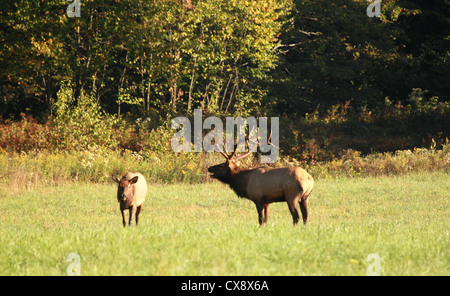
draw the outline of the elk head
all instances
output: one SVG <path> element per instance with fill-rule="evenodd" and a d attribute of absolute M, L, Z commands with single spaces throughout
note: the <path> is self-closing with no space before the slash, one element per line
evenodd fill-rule
<path fill-rule="evenodd" d="M 116 176 L 113 176 L 113 180 L 118 183 L 118 185 L 117 198 L 119 202 L 125 202 L 127 203 L 132 201 L 134 196 L 133 190 L 132 189 L 132 185 L 136 183 L 138 180 L 138 176 L 136 176 L 130 180 L 128 180 L 124 177 L 125 178 L 120 179 Z"/>
<path fill-rule="evenodd" d="M 220 180 L 218 181 L 226 182 L 232 174 L 240 171 L 240 169 L 238 165 L 239 163 L 235 160 L 231 160 L 231 158 L 227 158 L 225 162 L 208 168 L 208 172 L 211 173 L 211 177 Z"/>
<path fill-rule="evenodd" d="M 235 174 L 243 170 L 239 166 L 239 160 L 244 158 L 248 156 L 255 150 L 256 150 L 259 145 L 259 140 L 258 143 L 255 143 L 256 146 L 252 149 L 249 148 L 249 151 L 246 153 L 233 159 L 238 144 L 236 142 L 234 146 L 234 151 L 230 153 L 221 151 L 219 152 L 224 156 L 226 160 L 225 162 L 208 168 L 208 172 L 212 174 L 211 177 L 220 180 L 218 181 L 226 182 L 232 174 Z M 271 144 L 270 142 L 272 131 L 267 140 L 267 144 Z M 249 142 L 248 136 L 246 139 L 247 143 Z M 259 130 L 258 132 L 258 139 L 259 137 Z M 224 144 L 224 151 L 226 150 Z"/>

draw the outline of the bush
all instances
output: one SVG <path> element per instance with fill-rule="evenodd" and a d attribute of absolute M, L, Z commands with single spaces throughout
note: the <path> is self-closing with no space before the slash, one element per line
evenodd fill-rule
<path fill-rule="evenodd" d="M 122 174 L 129 170 L 143 172 L 151 182 L 168 183 L 180 182 L 193 183 L 208 181 L 207 167 L 224 161 L 219 153 L 174 153 L 170 146 L 172 137 L 176 131 L 170 128 L 169 120 L 156 127 L 152 118 L 123 119 L 104 113 L 95 101 L 95 95 L 88 95 L 82 92 L 78 98 L 73 98 L 71 82 L 64 82 L 58 94 L 58 100 L 53 103 L 54 116 L 43 123 L 38 123 L 33 117 L 22 114 L 22 119 L 16 122 L 10 119 L 0 124 L 0 157 L 3 173 L 21 184 L 48 183 L 75 180 L 94 182 L 108 181 L 112 174 Z M 441 103 L 435 98 L 422 98 L 424 92 L 416 91 L 410 96 L 411 104 L 407 106 L 394 105 L 386 98 L 384 111 L 352 110 L 349 103 L 331 108 L 324 117 L 317 112 L 298 118 L 282 118 L 280 122 L 280 136 L 281 157 L 275 166 L 295 165 L 306 168 L 316 178 L 344 176 L 371 176 L 404 174 L 410 171 L 421 171 L 448 170 L 450 165 L 450 145 L 447 138 L 449 125 L 445 124 L 450 116 L 450 103 Z M 243 161 L 244 167 L 261 165 L 250 157 Z M 431 148 L 419 148 L 425 145 Z"/>
<path fill-rule="evenodd" d="M 191 153 L 177 154 L 172 152 L 164 154 L 160 154 L 148 152 L 145 156 L 138 152 L 128 150 L 121 152 L 91 147 L 90 149 L 80 151 L 52 153 L 48 152 L 10 153 L 0 149 L 0 164 L 2 168 L 1 177 L 15 187 L 22 188 L 28 188 L 40 184 L 46 184 L 53 185 L 65 182 L 79 181 L 90 182 L 109 182 L 113 174 L 121 175 L 128 171 L 138 171 L 144 174 L 150 183 L 199 183 L 211 180 L 206 170 L 210 166 L 224 161 L 219 153 Z M 378 153 L 365 156 L 361 156 L 360 152 L 349 149 L 341 152 L 340 157 L 327 162 L 312 161 L 308 164 L 289 157 L 280 158 L 274 166 L 299 166 L 305 168 L 316 179 L 335 177 L 351 177 L 393 175 L 402 175 L 412 171 L 424 172 L 439 171 L 445 171 L 450 173 L 450 145 L 448 141 L 441 150 L 419 148 L 412 150 L 404 150 L 393 153 Z M 260 166 L 254 158 L 249 157 L 243 161 L 242 167 Z"/>
<path fill-rule="evenodd" d="M 53 129 L 50 120 L 43 124 L 38 123 L 32 116 L 27 116 L 21 113 L 21 121 L 15 122 L 10 119 L 6 120 L 4 124 L 0 124 L 0 148 L 7 151 L 19 153 L 23 151 L 42 150 L 48 149 L 50 144 L 52 141 L 52 133 Z"/>
<path fill-rule="evenodd" d="M 119 121 L 113 116 L 105 113 L 97 103 L 94 95 L 89 95 L 82 91 L 78 98 L 74 98 L 71 82 L 67 81 L 62 83 L 61 87 L 57 95 L 57 100 L 52 104 L 55 116 L 53 122 L 54 139 L 57 143 L 58 148 L 64 150 L 79 150 L 88 148 L 91 144 L 112 149 L 117 148 L 118 144 L 114 136 L 114 126 Z"/>
<path fill-rule="evenodd" d="M 361 151 L 363 156 L 377 152 L 392 152 L 398 150 L 411 150 L 418 147 L 429 147 L 434 142 L 437 148 L 442 148 L 446 139 L 450 134 L 450 102 L 440 102 L 436 97 L 426 98 L 422 97 L 424 93 L 415 88 L 410 97 L 410 104 L 404 106 L 400 104 L 393 104 L 387 98 L 384 105 L 375 110 L 353 109 L 349 102 L 345 104 L 332 106 L 325 115 L 321 115 L 317 112 L 300 117 L 281 117 L 280 122 L 280 147 L 285 154 L 303 161 L 330 161 L 336 158 L 343 149 L 350 149 Z"/>
<path fill-rule="evenodd" d="M 450 172 L 450 143 L 447 141 L 443 146 L 442 150 L 419 148 L 412 150 L 400 150 L 393 153 L 389 152 L 372 154 L 362 157 L 360 152 L 349 149 L 342 151 L 341 157 L 325 162 L 310 162 L 306 167 L 311 174 L 316 178 L 337 177 L 342 176 L 347 177 L 370 176 L 393 175 L 402 175 L 414 171 L 424 172 L 439 171 L 443 171 Z M 291 165 L 301 165 L 292 161 L 292 159 L 285 158 L 278 166 Z"/>

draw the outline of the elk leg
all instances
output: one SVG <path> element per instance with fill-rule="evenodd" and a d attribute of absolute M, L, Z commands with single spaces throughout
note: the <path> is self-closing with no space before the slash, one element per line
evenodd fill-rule
<path fill-rule="evenodd" d="M 269 204 L 265 204 L 263 207 L 263 223 L 266 224 L 267 224 L 268 216 Z"/>
<path fill-rule="evenodd" d="M 308 216 L 307 200 L 303 199 L 299 202 L 301 211 L 302 214 L 303 222 L 306 225 L 308 217 Z"/>
<path fill-rule="evenodd" d="M 132 206 L 129 210 L 129 226 L 131 226 L 137 209 L 136 210 L 136 206 Z"/>
<path fill-rule="evenodd" d="M 137 206 L 136 215 L 136 219 L 135 217 L 136 221 L 136 226 L 138 225 L 139 221 L 139 216 L 142 209 L 142 205 L 141 204 L 138 208 Z"/>
<path fill-rule="evenodd" d="M 295 203 L 293 204 L 289 204 L 289 209 L 293 218 L 293 222 L 294 226 L 298 224 L 299 219 L 299 215 L 298 210 Z"/>
<path fill-rule="evenodd" d="M 124 227 L 126 227 L 125 211 L 124 209 L 121 209 L 122 221 Z"/>
<path fill-rule="evenodd" d="M 263 224 L 263 212 L 264 208 L 262 204 L 258 202 L 255 202 L 256 207 L 257 209 L 259 222 L 260 226 Z"/>

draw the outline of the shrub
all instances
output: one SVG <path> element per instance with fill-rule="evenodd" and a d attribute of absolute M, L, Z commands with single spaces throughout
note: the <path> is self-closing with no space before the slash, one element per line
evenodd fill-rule
<path fill-rule="evenodd" d="M 61 87 L 57 94 L 57 100 L 52 103 L 55 116 L 52 123 L 53 125 L 54 139 L 57 143 L 58 148 L 64 150 L 79 150 L 88 148 L 89 145 L 95 145 L 110 148 L 116 148 L 118 144 L 114 136 L 114 126 L 119 121 L 113 116 L 105 113 L 96 101 L 95 96 L 89 95 L 82 91 L 78 98 L 74 98 L 72 88 L 70 80 L 62 83 Z"/>
<path fill-rule="evenodd" d="M 450 144 L 447 139 L 442 150 L 419 148 L 415 148 L 413 151 L 409 150 L 402 150 L 393 152 L 375 153 L 362 157 L 360 152 L 349 149 L 342 151 L 341 157 L 327 162 L 310 162 L 307 167 L 312 175 L 316 178 L 336 177 L 341 176 L 349 177 L 366 176 L 397 175 L 401 175 L 413 171 L 420 171 L 424 172 L 437 171 L 450 171 Z M 278 165 L 298 165 L 286 158 Z"/>
<path fill-rule="evenodd" d="M 48 148 L 51 141 L 52 135 L 51 136 L 52 128 L 51 123 L 48 121 L 43 124 L 38 123 L 32 116 L 27 116 L 22 113 L 20 121 L 14 122 L 9 119 L 4 122 L 4 124 L 0 124 L 0 148 L 10 152 L 15 152 L 20 153 L 21 151 L 44 150 Z"/>
<path fill-rule="evenodd" d="M 284 153 L 303 161 L 331 161 L 344 149 L 352 149 L 361 152 L 363 156 L 376 152 L 392 152 L 398 150 L 404 150 L 430 146 L 434 142 L 437 148 L 442 148 L 450 132 L 450 102 L 439 101 L 437 97 L 426 98 L 425 92 L 415 88 L 410 96 L 410 104 L 404 106 L 399 103 L 393 104 L 386 98 L 384 105 L 374 110 L 369 110 L 358 108 L 352 108 L 349 102 L 339 105 L 332 106 L 325 114 L 321 115 L 317 112 L 300 117 L 281 117 L 280 122 L 280 147 Z"/>

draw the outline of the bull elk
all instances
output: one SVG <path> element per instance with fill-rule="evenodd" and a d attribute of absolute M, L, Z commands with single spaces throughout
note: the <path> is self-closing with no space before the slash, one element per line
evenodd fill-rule
<path fill-rule="evenodd" d="M 268 216 L 269 204 L 275 202 L 282 202 L 286 201 L 293 219 L 294 226 L 299 222 L 299 216 L 297 204 L 299 203 L 304 224 L 306 224 L 308 217 L 308 213 L 307 200 L 312 191 L 314 184 L 313 177 L 303 169 L 298 167 L 286 167 L 282 168 L 262 167 L 251 169 L 246 169 L 239 167 L 239 160 L 249 155 L 251 151 L 232 160 L 235 150 L 231 153 L 220 152 L 227 160 L 223 163 L 208 168 L 208 172 L 212 173 L 211 177 L 216 179 L 223 183 L 228 184 L 231 188 L 239 197 L 246 198 L 254 202 L 257 209 L 260 225 L 266 224 Z"/>
<path fill-rule="evenodd" d="M 130 227 L 135 216 L 136 227 L 139 222 L 139 216 L 141 212 L 146 195 L 148 190 L 147 183 L 144 176 L 139 173 L 133 173 L 129 172 L 120 179 L 116 176 L 113 176 L 113 180 L 118 183 L 117 199 L 120 205 L 120 209 L 122 216 L 122 222 L 124 227 L 126 226 L 125 211 L 129 209 L 129 221 L 128 223 Z"/>

